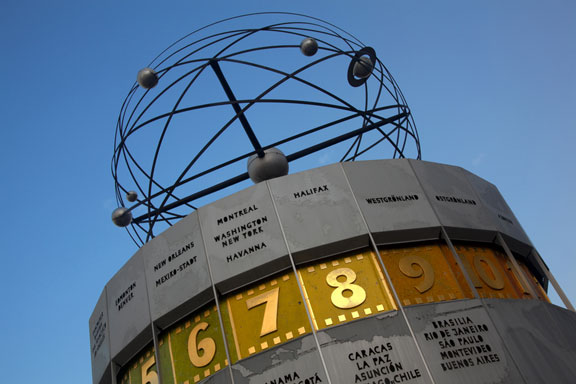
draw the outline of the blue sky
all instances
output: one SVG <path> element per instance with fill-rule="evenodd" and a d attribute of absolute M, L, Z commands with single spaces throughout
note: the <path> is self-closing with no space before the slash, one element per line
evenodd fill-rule
<path fill-rule="evenodd" d="M 110 215 L 115 206 L 113 183 L 110 170 L 115 125 L 120 107 L 139 70 L 174 40 L 212 21 L 244 13 L 262 11 L 292 11 L 317 16 L 347 30 L 368 45 L 373 46 L 404 92 L 420 133 L 424 160 L 461 166 L 496 184 L 569 297 L 576 302 L 576 243 L 572 242 L 576 231 L 575 179 L 576 105 L 576 4 L 572 1 L 493 1 L 473 2 L 450 1 L 295 1 L 289 2 L 251 1 L 198 2 L 194 1 L 48 1 L 4 0 L 0 6 L 0 36 L 2 85 L 0 91 L 0 168 L 3 179 L 0 197 L 5 204 L 0 234 L 2 316 L 0 322 L 4 335 L 0 355 L 3 383 L 82 383 L 91 381 L 88 329 L 88 318 L 105 283 L 137 249 L 124 232 L 111 224 Z"/>

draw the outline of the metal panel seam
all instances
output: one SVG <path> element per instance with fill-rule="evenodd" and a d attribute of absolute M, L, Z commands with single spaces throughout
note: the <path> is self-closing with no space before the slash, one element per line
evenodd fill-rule
<path fill-rule="evenodd" d="M 210 280 L 213 292 L 215 304 L 216 304 L 219 322 L 223 340 L 224 347 L 228 363 L 228 370 L 230 379 L 232 384 L 235 384 L 234 379 L 232 372 L 232 361 L 230 353 L 228 347 L 228 342 L 224 328 L 223 323 L 218 297 L 218 293 L 214 284 L 214 281 L 207 248 L 206 245 L 206 241 L 203 233 L 201 220 L 199 218 L 198 222 L 198 226 L 202 240 L 202 244 L 204 248 Z"/>
<path fill-rule="evenodd" d="M 408 328 L 427 373 L 432 383 L 435 384 L 435 381 L 424 357 L 407 316 L 404 310 L 404 308 L 392 283 L 391 279 L 385 266 L 381 259 L 380 253 L 371 233 L 363 213 L 361 210 L 353 191 L 352 191 L 352 195 L 354 202 L 357 206 L 364 224 L 368 229 L 368 234 L 371 247 L 378 257 L 377 258 L 381 268 L 386 277 L 388 285 L 389 285 L 395 300 Z M 352 190 L 350 183 L 345 171 L 340 163 L 340 165 L 350 190 Z"/>
<path fill-rule="evenodd" d="M 306 303 L 306 299 L 300 282 L 298 280 L 298 272 L 295 265 L 292 255 L 281 220 L 277 209 L 275 200 L 269 185 L 268 181 L 265 181 L 268 192 L 272 201 L 272 205 L 274 209 L 275 214 L 279 223 L 280 229 L 288 254 L 289 259 L 291 264 L 292 270 L 297 280 L 297 285 L 300 292 L 301 297 L 304 303 Z M 320 345 L 314 325 L 310 314 L 310 310 L 307 305 L 304 305 L 309 322 L 312 332 L 313 336 L 324 371 L 329 384 L 333 383 L 332 382 L 321 349 Z"/>

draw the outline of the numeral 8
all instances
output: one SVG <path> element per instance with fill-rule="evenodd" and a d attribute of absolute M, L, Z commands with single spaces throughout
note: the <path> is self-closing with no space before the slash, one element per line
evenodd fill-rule
<path fill-rule="evenodd" d="M 336 288 L 331 295 L 332 304 L 337 307 L 343 309 L 348 309 L 356 307 L 365 302 L 366 298 L 366 291 L 360 286 L 352 283 L 356 281 L 357 275 L 351 268 L 340 268 L 330 272 L 326 277 L 326 281 L 329 286 Z M 339 281 L 338 278 L 342 276 L 346 279 L 343 281 Z M 347 296 L 344 295 L 345 292 L 351 292 L 351 295 Z"/>

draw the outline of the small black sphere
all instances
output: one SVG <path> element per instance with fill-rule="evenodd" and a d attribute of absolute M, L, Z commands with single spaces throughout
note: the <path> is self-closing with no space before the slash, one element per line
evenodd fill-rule
<path fill-rule="evenodd" d="M 316 54 L 318 50 L 318 44 L 316 40 L 312 38 L 308 37 L 303 40 L 300 45 L 300 49 L 302 53 L 306 56 L 312 56 Z"/>
<path fill-rule="evenodd" d="M 112 220 L 114 224 L 120 227 L 125 227 L 127 226 L 131 223 L 132 219 L 132 213 L 126 208 L 124 207 L 120 207 L 115 209 L 112 213 Z"/>
<path fill-rule="evenodd" d="M 138 196 L 137 192 L 132 190 L 133 191 L 129 191 L 126 193 L 126 197 L 129 202 L 135 202 L 137 200 Z"/>
<path fill-rule="evenodd" d="M 152 69 L 150 68 L 142 68 L 138 73 L 137 77 L 137 81 L 141 87 L 145 88 L 146 89 L 150 89 L 154 87 L 158 84 L 158 76 L 156 72 Z"/>
<path fill-rule="evenodd" d="M 371 74 L 374 68 L 374 65 L 369 57 L 365 56 L 361 56 L 355 63 L 353 69 L 353 73 L 355 77 L 362 79 L 368 78 Z"/>
<path fill-rule="evenodd" d="M 270 148 L 264 151 L 265 153 L 264 157 L 259 157 L 255 154 L 248 159 L 247 169 L 250 179 L 255 183 L 257 183 L 274 178 L 287 175 L 289 171 L 289 164 L 287 159 L 283 152 L 276 148 Z"/>

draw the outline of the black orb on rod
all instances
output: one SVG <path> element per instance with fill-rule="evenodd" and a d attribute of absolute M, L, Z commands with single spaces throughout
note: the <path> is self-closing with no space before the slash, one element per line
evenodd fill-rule
<path fill-rule="evenodd" d="M 137 79 L 123 103 L 117 123 L 112 168 L 118 206 L 112 216 L 114 224 L 126 228 L 136 244 L 141 245 L 201 205 L 217 197 L 220 191 L 248 180 L 258 182 L 287 174 L 289 164 L 304 158 L 309 162 L 320 163 L 333 156 L 339 161 L 376 158 L 421 158 L 419 138 L 410 110 L 403 95 L 391 74 L 377 56 L 376 51 L 340 28 L 317 18 L 293 13 L 255 13 L 222 20 L 199 29 L 173 43 L 137 74 Z"/>

